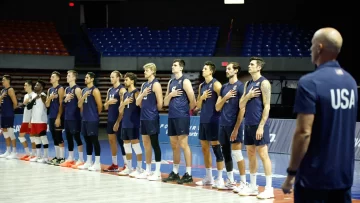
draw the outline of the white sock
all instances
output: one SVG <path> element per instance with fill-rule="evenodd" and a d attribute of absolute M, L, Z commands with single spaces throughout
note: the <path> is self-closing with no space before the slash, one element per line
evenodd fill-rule
<path fill-rule="evenodd" d="M 11 147 L 10 146 L 8 147 L 7 145 L 6 149 L 8 150 L 5 150 L 9 153 L 11 153 Z"/>
<path fill-rule="evenodd" d="M 244 183 L 246 183 L 246 175 L 240 175 L 241 180 L 240 178 L 240 180 Z"/>
<path fill-rule="evenodd" d="M 16 148 L 14 146 L 12 149 L 12 153 L 16 153 Z"/>
<path fill-rule="evenodd" d="M 271 188 L 272 186 L 272 175 L 268 175 L 270 176 L 266 176 L 266 186 L 264 187 L 268 188 Z"/>
<path fill-rule="evenodd" d="M 123 159 L 124 165 L 128 165 L 128 161 L 127 160 L 126 155 L 123 155 Z"/>
<path fill-rule="evenodd" d="M 41 148 L 36 148 L 36 157 L 40 158 L 41 154 Z"/>
<path fill-rule="evenodd" d="M 92 155 L 87 155 L 87 159 L 86 162 L 88 163 L 92 163 Z"/>
<path fill-rule="evenodd" d="M 180 173 L 179 172 L 179 164 L 173 164 L 173 172 L 176 174 Z"/>
<path fill-rule="evenodd" d="M 206 177 L 210 177 L 211 179 L 212 175 L 212 168 L 206 168 Z"/>
<path fill-rule="evenodd" d="M 191 167 L 186 167 L 186 171 L 191 177 Z"/>
<path fill-rule="evenodd" d="M 161 170 L 161 162 L 156 162 L 156 167 L 155 172 L 156 172 L 160 174 L 161 172 L 160 168 Z"/>
<path fill-rule="evenodd" d="M 142 168 L 142 161 L 137 161 L 137 168 Z"/>
<path fill-rule="evenodd" d="M 227 177 L 229 178 L 230 182 L 234 182 L 234 178 L 233 171 L 229 171 L 231 172 L 227 172 Z"/>
<path fill-rule="evenodd" d="M 128 160 L 127 163 L 128 161 L 128 165 L 126 165 L 130 168 L 128 169 L 132 169 L 132 160 Z"/>
<path fill-rule="evenodd" d="M 29 153 L 29 148 L 25 148 L 24 151 L 25 149 L 25 154 L 29 154 L 30 152 Z"/>
<path fill-rule="evenodd" d="M 118 165 L 117 160 L 117 156 L 115 155 L 116 156 L 112 156 L 112 162 L 114 165 Z"/>
<path fill-rule="evenodd" d="M 256 187 L 257 183 L 256 182 L 257 176 L 256 178 L 257 174 L 255 172 L 254 174 L 250 174 L 250 184 L 252 187 Z"/>
<path fill-rule="evenodd" d="M 64 158 L 65 156 L 65 152 L 64 147 L 59 147 L 59 156 L 60 158 Z"/>
<path fill-rule="evenodd" d="M 151 164 L 146 164 L 146 171 L 150 173 L 151 171 Z"/>
<path fill-rule="evenodd" d="M 218 179 L 223 179 L 223 169 L 219 170 L 218 171 Z"/>
<path fill-rule="evenodd" d="M 73 151 L 69 151 L 69 155 L 67 160 L 69 161 L 73 161 L 74 153 Z"/>
<path fill-rule="evenodd" d="M 43 158 L 47 159 L 49 157 L 48 152 L 48 148 L 44 148 L 43 151 L 44 149 L 44 157 Z"/>
<path fill-rule="evenodd" d="M 59 150 L 59 146 L 55 146 L 55 155 L 56 153 L 55 157 L 58 158 L 59 158 L 60 153 Z"/>
<path fill-rule="evenodd" d="M 84 162 L 83 156 L 83 152 L 78 152 L 79 156 L 78 160 L 81 162 Z"/>
<path fill-rule="evenodd" d="M 95 156 L 95 163 L 93 164 L 100 164 L 100 156 Z"/>
<path fill-rule="evenodd" d="M 36 156 L 36 148 L 34 149 L 32 149 L 32 154 L 30 155 L 35 156 Z"/>

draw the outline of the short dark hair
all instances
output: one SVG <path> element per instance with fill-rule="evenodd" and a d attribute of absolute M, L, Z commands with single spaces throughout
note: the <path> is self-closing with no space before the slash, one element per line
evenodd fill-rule
<path fill-rule="evenodd" d="M 53 71 L 51 75 L 55 74 L 60 80 L 61 78 L 61 76 L 59 72 L 57 71 Z"/>
<path fill-rule="evenodd" d="M 259 57 L 252 57 L 249 59 L 249 63 L 250 62 L 254 60 L 256 61 L 257 65 L 261 67 L 261 69 L 263 69 L 265 65 L 265 62 L 263 58 Z"/>
<path fill-rule="evenodd" d="M 5 79 L 10 81 L 11 83 L 11 76 L 9 75 L 4 75 L 3 78 L 5 78 Z"/>
<path fill-rule="evenodd" d="M 33 85 L 34 87 L 32 80 L 26 80 L 25 83 L 29 85 L 30 87 L 31 85 L 31 89 L 33 89 Z"/>
<path fill-rule="evenodd" d="M 44 88 L 45 88 L 45 84 L 46 86 L 45 82 L 41 81 L 43 80 L 38 80 L 37 83 L 38 83 Z"/>
<path fill-rule="evenodd" d="M 180 67 L 183 67 L 184 69 L 185 65 L 185 61 L 181 59 L 176 59 L 172 62 L 174 63 L 178 62 Z"/>
<path fill-rule="evenodd" d="M 216 70 L 216 67 L 214 63 L 210 61 L 206 61 L 204 64 L 204 65 L 209 66 L 210 69 L 213 73 L 214 74 Z"/>
<path fill-rule="evenodd" d="M 128 78 L 127 77 L 131 80 L 134 81 L 134 85 L 135 85 L 137 81 L 137 77 L 136 74 L 135 74 L 131 72 L 127 72 L 124 77 L 124 78 Z"/>
<path fill-rule="evenodd" d="M 93 79 L 95 78 L 95 73 L 91 72 L 87 72 L 87 75 L 91 76 L 89 77 Z"/>
<path fill-rule="evenodd" d="M 238 70 L 238 74 L 241 70 L 241 67 L 239 63 L 235 62 L 230 62 L 229 65 L 232 64 L 233 65 L 233 69 L 236 70 Z"/>

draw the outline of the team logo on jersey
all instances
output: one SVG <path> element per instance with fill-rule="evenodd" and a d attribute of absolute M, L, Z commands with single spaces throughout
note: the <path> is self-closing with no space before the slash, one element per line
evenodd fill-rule
<path fill-rule="evenodd" d="M 233 88 L 233 90 L 236 90 L 237 86 L 236 84 Z"/>
<path fill-rule="evenodd" d="M 344 75 L 343 71 L 341 70 L 343 69 L 335 69 L 336 74 L 339 75 Z"/>
<path fill-rule="evenodd" d="M 260 84 L 260 82 L 258 82 L 257 81 L 256 86 L 259 86 Z"/>
<path fill-rule="evenodd" d="M 209 87 L 209 89 L 212 88 L 212 84 L 210 84 Z"/>
<path fill-rule="evenodd" d="M 120 89 L 116 89 L 116 94 L 119 90 Z"/>
<path fill-rule="evenodd" d="M 182 80 L 179 80 L 179 84 L 181 84 Z"/>
<path fill-rule="evenodd" d="M 176 86 L 173 86 L 172 89 L 172 91 L 175 91 L 176 90 Z"/>

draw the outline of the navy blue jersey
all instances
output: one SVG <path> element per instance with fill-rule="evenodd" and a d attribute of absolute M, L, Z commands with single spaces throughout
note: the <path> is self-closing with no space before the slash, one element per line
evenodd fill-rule
<path fill-rule="evenodd" d="M 80 120 L 81 118 L 80 114 L 80 110 L 78 107 L 78 99 L 75 93 L 76 88 L 80 88 L 79 87 L 78 85 L 73 85 L 75 86 L 71 87 L 70 86 L 65 89 L 65 95 L 69 94 L 73 94 L 73 99 L 72 99 L 65 103 L 63 101 L 64 107 L 65 120 Z"/>
<path fill-rule="evenodd" d="M 115 88 L 113 87 L 110 88 L 108 92 L 108 100 L 111 99 L 117 99 L 117 103 L 108 106 L 108 121 L 116 121 L 118 117 L 119 113 L 120 97 L 119 93 L 122 88 L 124 88 L 124 86 L 120 85 L 119 86 Z"/>
<path fill-rule="evenodd" d="M 358 103 L 357 84 L 351 75 L 340 67 L 337 61 L 332 61 L 321 65 L 312 73 L 305 75 L 299 80 L 298 85 L 294 108 L 294 112 L 298 114 L 313 114 L 315 116 L 308 150 L 303 159 L 298 170 L 296 178 L 297 183 L 306 188 L 324 190 L 332 190 L 348 188 L 353 184 L 355 144 L 355 131 Z"/>
<path fill-rule="evenodd" d="M 227 83 L 223 85 L 220 92 L 220 96 L 223 97 L 231 90 L 235 90 L 236 92 L 236 96 L 229 99 L 225 102 L 221 111 L 220 124 L 222 126 L 234 126 L 237 120 L 237 118 L 239 111 L 239 101 L 243 93 L 244 88 L 244 84 L 240 81 L 237 81 L 233 84 Z"/>
<path fill-rule="evenodd" d="M 200 123 L 217 123 L 219 120 L 220 114 L 221 113 L 216 111 L 215 106 L 218 98 L 218 94 L 214 91 L 214 83 L 218 81 L 214 78 L 208 83 L 204 82 L 201 84 L 201 88 L 199 94 L 202 95 L 206 90 L 210 90 L 211 94 L 211 97 L 206 99 L 202 103 L 200 118 Z"/>
<path fill-rule="evenodd" d="M 58 97 L 53 99 L 52 99 L 50 103 L 49 109 L 49 113 L 48 118 L 52 119 L 57 118 L 57 115 L 59 111 L 60 102 L 59 104 L 59 99 Z M 59 85 L 55 87 L 51 87 L 49 90 L 49 95 L 53 94 L 58 95 L 58 90 L 63 87 L 60 85 Z"/>
<path fill-rule="evenodd" d="M 244 118 L 245 125 L 259 125 L 262 118 L 263 108 L 264 108 L 262 96 L 262 92 L 260 96 L 252 98 L 247 102 L 245 110 L 245 114 Z M 261 84 L 264 80 L 268 80 L 264 77 L 262 76 L 256 81 L 250 80 L 247 84 L 246 91 L 246 95 L 250 90 L 251 88 L 255 89 L 257 88 L 261 91 Z M 268 119 L 265 124 L 265 125 L 269 125 Z"/>
<path fill-rule="evenodd" d="M 137 89 L 136 89 L 131 92 L 125 92 L 123 100 L 124 100 L 127 98 L 131 97 L 133 98 L 133 102 L 126 105 L 124 109 L 124 113 L 122 121 L 122 128 L 139 128 L 140 126 L 140 108 L 137 106 L 135 100 L 136 102 L 135 94 L 140 91 Z"/>
<path fill-rule="evenodd" d="M 90 87 L 92 88 L 87 88 L 87 87 L 82 90 L 82 95 L 83 95 L 88 91 L 90 90 L 90 92 L 83 104 L 82 119 L 84 121 L 99 121 L 99 115 L 97 105 L 95 99 L 93 95 L 93 91 L 97 88 L 94 86 Z"/>
<path fill-rule="evenodd" d="M 14 112 L 13 103 L 9 95 L 8 94 L 8 90 L 12 88 L 13 87 L 9 87 L 1 90 L 1 94 L 3 94 L 5 91 L 7 95 L 5 96 L 1 102 L 1 117 L 14 117 Z"/>
<path fill-rule="evenodd" d="M 171 98 L 169 105 L 169 110 L 168 117 L 171 118 L 183 118 L 190 117 L 190 112 L 189 101 L 186 93 L 184 89 L 183 88 L 183 82 L 186 78 L 183 76 L 178 79 L 174 78 L 175 79 L 171 79 L 169 87 L 169 93 L 170 93 L 175 90 L 180 90 L 184 93 L 180 96 L 179 96 Z"/>
<path fill-rule="evenodd" d="M 152 91 L 145 97 L 144 96 L 142 101 L 141 108 L 141 120 L 158 120 L 159 118 L 159 113 L 157 107 L 157 102 L 155 93 Z M 150 82 L 145 82 L 142 87 L 142 91 L 144 91 L 144 89 L 148 87 L 152 90 L 153 86 L 154 82 L 155 83 L 159 81 L 156 79 L 155 79 Z"/>

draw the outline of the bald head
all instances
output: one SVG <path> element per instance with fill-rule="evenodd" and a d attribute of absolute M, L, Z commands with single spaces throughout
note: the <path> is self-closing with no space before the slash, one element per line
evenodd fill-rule
<path fill-rule="evenodd" d="M 324 51 L 331 52 L 338 54 L 340 53 L 342 47 L 343 41 L 341 34 L 335 29 L 333 28 L 322 28 L 315 32 L 313 39 L 315 43 L 323 45 L 322 46 L 322 48 Z"/>

